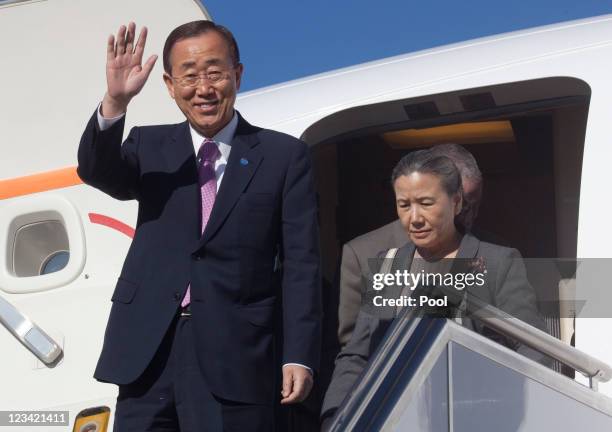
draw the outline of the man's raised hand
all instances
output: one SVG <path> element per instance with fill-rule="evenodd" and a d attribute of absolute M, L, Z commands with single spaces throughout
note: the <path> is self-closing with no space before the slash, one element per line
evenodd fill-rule
<path fill-rule="evenodd" d="M 107 82 L 107 90 L 102 103 L 102 115 L 108 118 L 115 117 L 126 112 L 128 105 L 132 98 L 141 91 L 157 59 L 157 55 L 151 55 L 143 66 L 142 59 L 146 42 L 147 28 L 143 27 L 140 32 L 138 40 L 134 46 L 136 26 L 132 21 L 127 27 L 122 25 L 119 29 L 116 38 L 112 35 L 108 37 L 106 70 Z"/>

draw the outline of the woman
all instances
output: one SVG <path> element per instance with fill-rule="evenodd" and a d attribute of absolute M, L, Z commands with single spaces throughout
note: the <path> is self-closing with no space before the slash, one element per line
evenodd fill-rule
<path fill-rule="evenodd" d="M 457 262 L 473 264 L 459 267 L 473 275 L 473 281 L 477 280 L 475 273 L 480 273 L 484 283 L 464 287 L 470 293 L 515 317 L 541 329 L 546 327 L 537 310 L 535 293 L 527 280 L 524 266 L 517 250 L 483 242 L 464 230 L 457 222 L 462 206 L 462 189 L 460 173 L 449 158 L 432 154 L 429 149 L 411 153 L 400 160 L 392 172 L 392 184 L 395 191 L 397 214 L 406 233 L 407 243 L 395 253 L 389 273 L 406 270 L 412 275 L 441 273 L 457 275 Z M 333 377 L 325 397 L 322 414 L 324 420 L 331 417 L 366 366 L 369 359 L 382 339 L 390 321 L 384 319 L 395 315 L 399 309 L 393 309 L 390 316 L 388 307 L 378 308 L 371 300 L 383 290 L 378 289 L 371 295 L 367 295 L 356 322 L 352 338 L 337 358 Z M 480 324 L 464 317 L 461 324 L 480 333 L 487 333 Z M 395 296 L 409 294 L 410 288 L 394 292 Z M 537 360 L 541 360 L 540 355 L 533 355 Z"/>

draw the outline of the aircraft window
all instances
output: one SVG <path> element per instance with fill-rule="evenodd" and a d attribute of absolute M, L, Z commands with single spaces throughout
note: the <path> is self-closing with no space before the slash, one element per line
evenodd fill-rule
<path fill-rule="evenodd" d="M 6 203 L 0 212 L 0 226 L 7 228 L 0 237 L 0 249 L 4 256 L 0 261 L 0 291 L 17 294 L 37 292 L 64 287 L 81 275 L 85 264 L 86 251 L 83 225 L 77 210 L 71 202 L 62 196 L 54 194 L 32 194 Z"/>
<path fill-rule="evenodd" d="M 55 220 L 49 220 L 28 224 L 21 227 L 16 231 L 13 252 L 13 273 L 19 277 L 30 277 L 59 271 L 67 265 L 69 260 L 69 247 L 67 234 L 62 222 Z"/>

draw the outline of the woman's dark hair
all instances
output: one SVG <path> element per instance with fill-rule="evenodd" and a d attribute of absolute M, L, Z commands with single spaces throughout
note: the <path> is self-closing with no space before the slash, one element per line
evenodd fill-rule
<path fill-rule="evenodd" d="M 229 49 L 232 62 L 232 66 L 237 66 L 240 62 L 240 57 L 238 45 L 233 35 L 230 30 L 223 26 L 207 20 L 200 20 L 183 24 L 172 31 L 167 38 L 163 50 L 163 65 L 166 73 L 171 74 L 170 54 L 174 45 L 181 40 L 201 35 L 212 31 L 220 35 L 225 41 Z"/>
<path fill-rule="evenodd" d="M 417 151 L 410 153 L 402 158 L 393 169 L 391 177 L 392 187 L 398 178 L 403 175 L 408 176 L 415 172 L 434 175 L 440 179 L 442 187 L 449 196 L 459 193 L 462 195 L 462 183 L 460 174 L 454 162 L 448 157 L 434 153 L 429 149 Z"/>

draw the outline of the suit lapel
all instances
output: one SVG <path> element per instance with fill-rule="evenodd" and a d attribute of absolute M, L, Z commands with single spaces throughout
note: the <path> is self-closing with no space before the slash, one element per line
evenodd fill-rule
<path fill-rule="evenodd" d="M 462 239 L 456 256 L 451 267 L 450 272 L 455 274 L 462 273 L 473 273 L 473 260 L 476 256 L 478 252 L 480 241 L 469 233 L 466 233 Z"/>
<path fill-rule="evenodd" d="M 200 241 L 200 248 L 217 232 L 254 175 L 262 160 L 262 156 L 257 147 L 259 142 L 256 133 L 258 129 L 250 125 L 239 115 L 238 124 L 235 135 L 232 141 L 230 155 L 217 196 L 208 222 Z"/>
<path fill-rule="evenodd" d="M 466 233 L 462 240 L 455 260 L 453 264 L 451 272 L 456 274 L 461 273 L 466 274 L 481 271 L 475 267 L 480 247 L 480 240 L 469 233 Z M 474 284 L 466 287 L 466 291 L 486 301 L 489 297 L 487 293 L 489 289 L 486 283 L 483 285 Z"/>
<path fill-rule="evenodd" d="M 462 239 L 457 253 L 456 258 L 463 259 L 470 259 L 475 258 L 479 248 L 480 242 L 478 239 L 469 233 L 466 233 Z"/>
<path fill-rule="evenodd" d="M 176 129 L 170 139 L 170 145 L 164 145 L 161 150 L 168 166 L 169 172 L 178 172 L 179 170 L 188 168 L 189 172 L 193 174 L 192 178 L 197 184 L 197 168 L 192 140 L 188 122 L 186 121 L 176 126 Z"/>
<path fill-rule="evenodd" d="M 162 145 L 160 150 L 165 161 L 168 172 L 173 180 L 176 187 L 186 187 L 184 198 L 181 202 L 185 209 L 188 216 L 187 220 L 188 228 L 191 233 L 188 237 L 192 238 L 195 245 L 199 239 L 201 234 L 200 222 L 201 218 L 200 192 L 195 155 L 189 124 L 185 121 L 177 126 L 174 132 L 166 142 Z"/>

